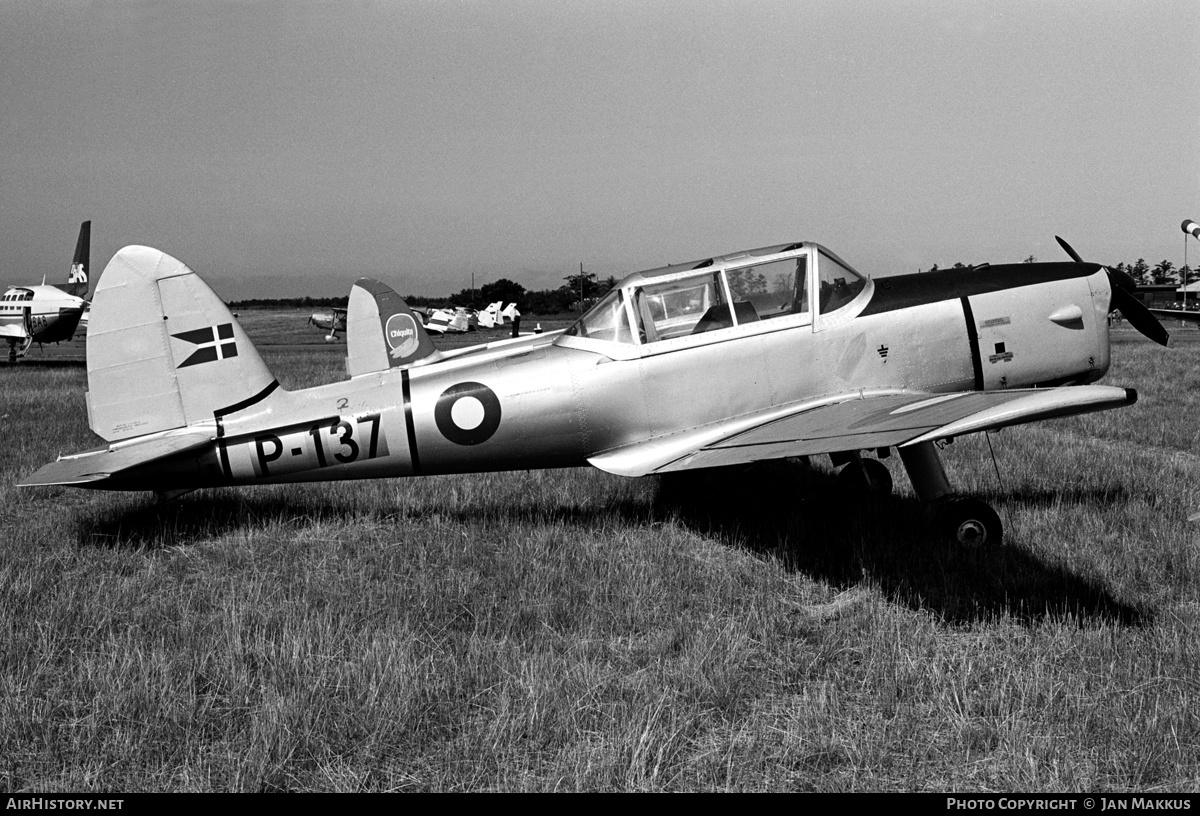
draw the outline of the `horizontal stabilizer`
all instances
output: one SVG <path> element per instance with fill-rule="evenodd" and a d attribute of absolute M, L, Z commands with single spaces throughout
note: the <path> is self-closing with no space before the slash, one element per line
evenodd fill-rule
<path fill-rule="evenodd" d="M 388 286 L 370 278 L 362 278 L 352 287 L 346 320 L 347 344 L 347 373 L 352 377 L 411 365 L 421 361 L 430 362 L 438 358 L 438 353 L 421 322 L 398 294 Z"/>
<path fill-rule="evenodd" d="M 214 436 L 208 431 L 164 436 L 155 439 L 63 457 L 42 467 L 16 486 L 23 487 L 60 485 L 67 486 L 102 487 L 103 482 L 124 471 L 182 453 L 204 447 L 212 443 Z"/>
<path fill-rule="evenodd" d="M 992 392 L 959 392 L 944 394 L 903 391 L 856 392 L 771 409 L 608 451 L 588 460 L 594 466 L 617 475 L 632 476 L 741 464 L 815 454 L 909 445 L 1036 421 L 1129 405 L 1137 400 L 1134 390 L 1108 386 L 1088 385 L 1041 389 L 1020 389 Z"/>

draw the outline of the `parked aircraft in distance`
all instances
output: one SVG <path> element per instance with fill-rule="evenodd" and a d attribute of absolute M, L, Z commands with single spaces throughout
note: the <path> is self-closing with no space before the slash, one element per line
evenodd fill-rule
<path fill-rule="evenodd" d="M 1131 389 L 1095 385 L 1111 364 L 1107 316 L 1112 305 L 1155 341 L 1166 344 L 1167 334 L 1129 291 L 1130 283 L 1097 263 L 1073 262 L 995 265 L 871 280 L 820 244 L 799 241 L 631 274 L 567 329 L 441 352 L 394 290 L 364 278 L 350 292 L 347 331 L 347 380 L 293 392 L 284 391 L 223 303 L 187 265 L 153 248 L 126 246 L 107 265 L 95 295 L 88 361 L 88 418 L 105 448 L 58 458 L 21 484 L 156 492 L 162 499 L 204 487 L 592 465 L 616 475 L 641 476 L 827 453 L 851 480 L 890 491 L 892 477 L 878 459 L 895 447 L 919 498 L 929 503 L 936 531 L 964 544 L 999 544 L 1001 521 L 988 503 L 953 492 L 934 442 L 1038 420 L 1130 405 L 1137 397 Z"/>
<path fill-rule="evenodd" d="M 505 320 L 512 320 L 519 316 L 515 302 L 504 310 L 502 301 L 497 301 L 480 310 L 465 307 L 453 306 L 433 308 L 427 307 L 415 307 L 410 310 L 430 334 L 464 333 L 482 328 L 493 328 L 503 325 Z"/>
<path fill-rule="evenodd" d="M 480 326 L 487 328 L 502 327 L 506 321 L 511 322 L 520 317 L 516 302 L 509 304 L 506 309 L 503 305 L 503 301 L 496 301 L 478 313 L 478 321 Z"/>
<path fill-rule="evenodd" d="M 87 303 L 91 220 L 81 223 L 73 260 L 65 285 L 47 284 L 44 276 L 41 284 L 10 286 L 0 298 L 0 338 L 8 342 L 10 363 L 25 355 L 34 342 L 43 343 L 68 341 L 73 338 L 84 314 Z"/>
<path fill-rule="evenodd" d="M 503 319 L 501 312 L 503 305 L 503 301 L 497 301 L 490 304 L 483 309 L 478 311 L 476 317 L 479 326 L 485 328 L 493 328 L 499 325 L 503 325 Z"/>
<path fill-rule="evenodd" d="M 464 333 L 473 329 L 470 313 L 464 307 L 451 307 L 449 308 L 436 309 L 428 313 L 425 328 L 428 332 L 436 334 L 453 333 Z"/>
<path fill-rule="evenodd" d="M 337 333 L 346 329 L 346 309 L 332 306 L 330 312 L 318 312 L 311 315 L 308 322 L 322 329 L 329 329 L 329 334 L 324 338 L 328 342 L 337 341 Z"/>

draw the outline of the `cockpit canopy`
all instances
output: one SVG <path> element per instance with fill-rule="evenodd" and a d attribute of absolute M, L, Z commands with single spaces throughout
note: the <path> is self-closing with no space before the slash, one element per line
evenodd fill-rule
<path fill-rule="evenodd" d="M 829 314 L 851 302 L 866 286 L 867 280 L 823 247 L 807 243 L 782 246 L 631 275 L 611 290 L 563 334 L 569 336 L 629 344 L 645 344 L 783 317 L 799 317 L 797 325 L 812 320 L 812 302 L 816 301 L 818 314 Z"/>

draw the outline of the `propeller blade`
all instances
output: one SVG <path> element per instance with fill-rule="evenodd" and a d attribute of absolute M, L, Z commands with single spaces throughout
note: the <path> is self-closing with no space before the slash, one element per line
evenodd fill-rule
<path fill-rule="evenodd" d="M 1168 345 L 1169 333 L 1143 303 L 1127 290 L 1115 285 L 1112 289 L 1112 305 L 1116 307 L 1132 326 L 1145 336 L 1157 343 L 1164 346 Z"/>
<path fill-rule="evenodd" d="M 1084 261 L 1066 241 L 1060 237 L 1056 235 L 1056 239 L 1059 244 L 1076 263 L 1083 263 Z"/>
<path fill-rule="evenodd" d="M 1107 268 L 1109 274 L 1110 280 L 1114 282 L 1127 292 L 1132 293 L 1137 289 L 1137 282 L 1128 274 L 1121 270 Z"/>
<path fill-rule="evenodd" d="M 1132 277 L 1122 271 L 1115 270 L 1105 267 L 1109 277 L 1111 286 L 1111 307 L 1116 308 L 1128 320 L 1130 324 L 1146 337 L 1164 346 L 1168 345 L 1169 333 L 1149 310 L 1133 293 L 1136 289 L 1136 283 Z M 1059 244 L 1076 263 L 1085 263 L 1078 254 L 1064 239 L 1056 235 L 1056 239 Z"/>

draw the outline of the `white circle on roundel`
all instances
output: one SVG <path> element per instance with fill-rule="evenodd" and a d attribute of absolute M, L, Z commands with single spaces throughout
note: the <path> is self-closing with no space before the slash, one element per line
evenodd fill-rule
<path fill-rule="evenodd" d="M 485 410 L 480 400 L 471 396 L 464 396 L 456 401 L 451 408 L 451 418 L 454 425 L 463 430 L 472 430 L 478 427 L 484 420 Z"/>

